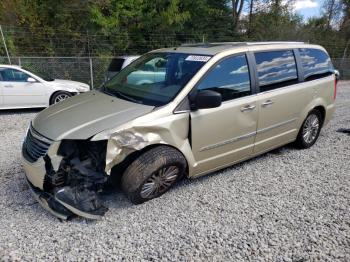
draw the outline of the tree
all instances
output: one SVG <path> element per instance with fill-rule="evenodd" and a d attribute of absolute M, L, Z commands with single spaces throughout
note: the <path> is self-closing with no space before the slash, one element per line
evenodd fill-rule
<path fill-rule="evenodd" d="M 144 52 L 150 49 L 158 48 L 168 41 L 169 46 L 174 43 L 172 36 L 184 29 L 184 24 L 190 17 L 189 12 L 180 8 L 181 4 L 180 0 L 165 1 L 159 0 L 150 1 L 140 0 L 119 1 L 117 0 L 109 0 L 99 4 L 93 4 L 91 8 L 91 23 L 95 31 L 99 31 L 110 40 L 114 42 L 114 48 L 111 50 L 114 54 L 120 52 L 120 50 L 132 52 L 136 50 L 140 52 Z"/>
<path fill-rule="evenodd" d="M 247 36 L 250 37 L 251 35 L 251 29 L 253 17 L 254 7 L 254 0 L 250 0 L 249 9 L 249 15 L 248 19 L 249 23 L 248 21 Z"/>
<path fill-rule="evenodd" d="M 232 0 L 232 8 L 233 26 L 233 31 L 236 32 L 237 32 L 238 27 L 239 23 L 239 20 L 243 9 L 244 1 L 245 0 Z"/>
<path fill-rule="evenodd" d="M 327 19 L 327 29 L 330 30 L 333 23 L 335 27 L 338 23 L 340 18 L 341 18 L 342 8 L 342 0 L 325 0 L 323 5 L 324 9 L 324 14 Z"/>
<path fill-rule="evenodd" d="M 190 15 L 189 19 L 184 23 L 184 27 L 183 32 L 186 34 L 184 39 L 181 39 L 181 34 L 179 35 L 181 40 L 185 42 L 192 41 L 198 42 L 203 41 L 223 41 L 227 40 L 227 37 L 232 35 L 232 20 L 231 11 L 227 3 L 227 0 L 182 0 L 181 3 L 182 3 L 181 8 L 183 11 L 187 11 Z"/>

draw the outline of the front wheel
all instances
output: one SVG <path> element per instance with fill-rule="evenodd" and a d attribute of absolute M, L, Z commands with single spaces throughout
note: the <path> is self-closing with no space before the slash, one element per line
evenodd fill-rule
<path fill-rule="evenodd" d="M 320 133 L 321 128 L 322 124 L 322 118 L 321 113 L 317 110 L 313 109 L 308 115 L 304 121 L 301 127 L 296 141 L 296 145 L 300 148 L 305 149 L 311 147 L 317 140 Z"/>
<path fill-rule="evenodd" d="M 51 105 L 58 103 L 67 99 L 72 96 L 72 94 L 68 92 L 62 91 L 58 91 L 60 92 L 57 92 L 53 95 L 51 99 L 50 104 Z"/>
<path fill-rule="evenodd" d="M 173 148 L 165 146 L 158 146 L 147 151 L 138 157 L 125 171 L 122 177 L 122 186 L 123 190 L 134 204 L 139 204 L 149 200 L 160 196 L 169 190 L 174 184 L 178 180 L 182 177 L 186 170 L 186 161 L 180 152 Z"/>

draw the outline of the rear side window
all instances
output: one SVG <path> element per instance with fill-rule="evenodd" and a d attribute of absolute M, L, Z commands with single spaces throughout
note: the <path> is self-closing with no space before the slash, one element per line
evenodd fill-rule
<path fill-rule="evenodd" d="M 125 60 L 126 59 L 118 58 L 113 58 L 108 68 L 108 71 L 111 72 L 117 72 L 121 71 L 123 64 Z"/>
<path fill-rule="evenodd" d="M 296 83 L 298 82 L 297 69 L 294 54 L 292 50 L 284 50 L 282 51 L 276 51 L 255 53 L 255 58 L 257 66 L 258 78 L 260 88 L 260 92 L 272 90 L 281 87 Z"/>
<path fill-rule="evenodd" d="M 227 58 L 221 61 L 213 67 L 213 68 L 204 78 L 197 87 L 197 90 L 212 90 L 217 92 L 222 95 L 222 100 L 225 101 L 249 95 L 251 94 L 250 79 L 248 67 L 247 60 L 245 55 L 238 55 L 231 57 Z"/>
<path fill-rule="evenodd" d="M 334 70 L 332 63 L 328 55 L 328 54 L 321 50 L 317 49 L 303 48 L 304 49 L 299 49 L 302 65 L 304 72 L 305 79 L 306 81 L 321 78 L 333 74 Z"/>

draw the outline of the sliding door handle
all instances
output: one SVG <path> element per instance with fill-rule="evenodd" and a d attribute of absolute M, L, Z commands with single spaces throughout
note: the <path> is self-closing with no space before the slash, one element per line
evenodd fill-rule
<path fill-rule="evenodd" d="M 241 107 L 241 112 L 245 112 L 254 110 L 255 109 L 255 105 L 247 105 L 243 107 Z"/>

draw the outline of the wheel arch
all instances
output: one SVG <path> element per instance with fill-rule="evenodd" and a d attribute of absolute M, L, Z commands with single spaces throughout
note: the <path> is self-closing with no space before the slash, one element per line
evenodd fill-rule
<path fill-rule="evenodd" d="M 301 113 L 300 116 L 298 123 L 298 129 L 300 130 L 301 127 L 304 121 L 310 112 L 315 109 L 319 111 L 322 115 L 322 126 L 324 122 L 326 117 L 327 111 L 327 105 L 326 101 L 323 100 L 325 99 L 319 98 L 312 100 L 304 109 Z"/>
<path fill-rule="evenodd" d="M 112 167 L 110 175 L 110 180 L 114 185 L 119 184 L 121 178 L 126 168 L 138 157 L 144 153 L 152 149 L 160 146 L 172 148 L 173 149 L 180 153 L 183 157 L 186 163 L 186 174 L 184 175 L 188 176 L 189 172 L 189 165 L 188 160 L 181 150 L 169 144 L 155 143 L 156 144 L 151 144 L 139 150 L 133 152 L 126 156 L 124 160 Z"/>
<path fill-rule="evenodd" d="M 323 105 L 320 105 L 316 106 L 309 111 L 315 110 L 319 111 L 321 113 L 322 119 L 321 118 L 322 122 L 321 125 L 323 125 L 326 115 L 326 110 L 324 106 Z"/>

